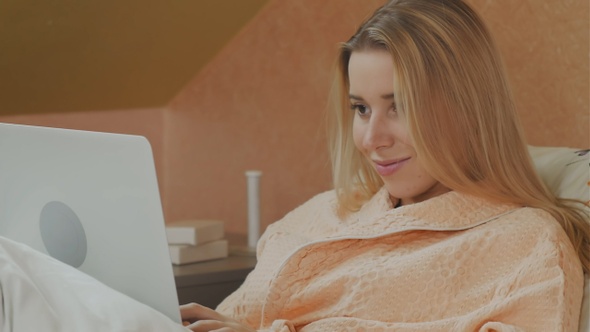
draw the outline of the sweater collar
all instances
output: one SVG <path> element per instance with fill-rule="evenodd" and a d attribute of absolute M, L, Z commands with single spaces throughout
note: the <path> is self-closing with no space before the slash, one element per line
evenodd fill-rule
<path fill-rule="evenodd" d="M 352 232 L 358 235 L 374 236 L 385 233 L 416 229 L 445 231 L 467 229 L 481 224 L 516 209 L 518 206 L 514 204 L 504 204 L 491 202 L 474 196 L 463 194 L 453 191 L 437 196 L 422 202 L 399 207 L 394 209 L 386 188 L 381 188 L 361 209 L 352 216 L 356 221 L 351 224 L 343 231 L 347 233 Z"/>

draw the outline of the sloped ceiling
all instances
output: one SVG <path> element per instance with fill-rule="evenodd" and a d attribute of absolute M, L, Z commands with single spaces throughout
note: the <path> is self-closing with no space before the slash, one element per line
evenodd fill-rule
<path fill-rule="evenodd" d="M 1 0 L 0 5 L 0 114 L 16 114 L 161 107 L 167 104 L 179 91 L 269 0 L 15 0 Z"/>

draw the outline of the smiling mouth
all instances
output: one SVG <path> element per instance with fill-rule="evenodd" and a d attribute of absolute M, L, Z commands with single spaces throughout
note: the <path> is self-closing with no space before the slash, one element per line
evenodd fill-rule
<path fill-rule="evenodd" d="M 387 161 L 383 162 L 379 161 L 374 161 L 376 171 L 382 176 L 385 176 L 393 174 L 406 164 L 411 158 L 409 156 L 408 158 L 404 158 L 393 161 Z"/>

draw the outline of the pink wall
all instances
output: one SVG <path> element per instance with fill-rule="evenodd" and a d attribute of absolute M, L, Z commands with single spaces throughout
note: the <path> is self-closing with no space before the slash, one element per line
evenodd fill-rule
<path fill-rule="evenodd" d="M 590 74 L 589 57 L 590 23 L 589 17 L 590 1 L 557 1 L 543 0 L 497 1 L 471 0 L 475 7 L 486 19 L 504 57 L 525 131 L 529 142 L 536 145 L 590 147 Z"/>

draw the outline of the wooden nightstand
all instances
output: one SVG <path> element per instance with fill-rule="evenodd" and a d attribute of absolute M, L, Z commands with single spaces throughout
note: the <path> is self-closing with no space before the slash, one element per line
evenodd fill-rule
<path fill-rule="evenodd" d="M 214 308 L 226 297 L 234 291 L 242 284 L 246 277 L 253 269 L 256 263 L 256 258 L 253 256 L 242 256 L 230 255 L 229 257 L 222 259 L 183 265 L 173 266 L 177 292 L 180 304 L 195 302 L 209 307 Z"/>

